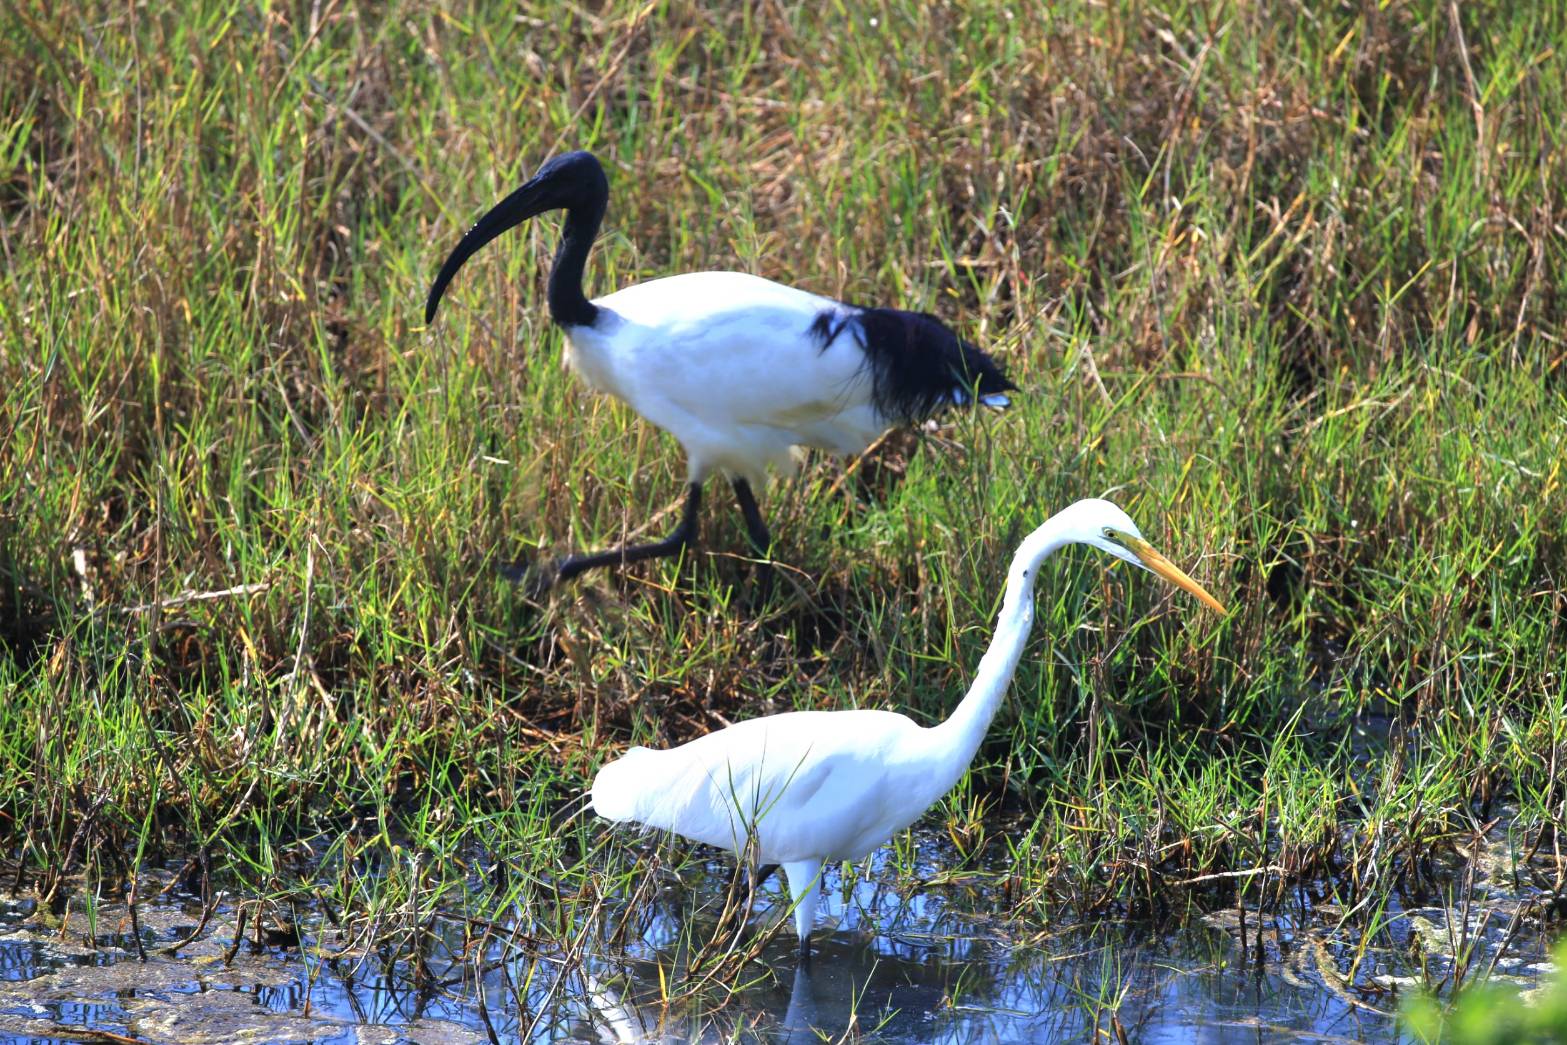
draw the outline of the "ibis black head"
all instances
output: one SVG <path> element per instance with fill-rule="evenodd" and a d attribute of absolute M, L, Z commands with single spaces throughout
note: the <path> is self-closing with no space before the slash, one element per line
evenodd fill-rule
<path fill-rule="evenodd" d="M 428 294 L 425 310 L 426 323 L 432 322 L 447 285 L 466 260 L 493 239 L 522 222 L 547 211 L 563 209 L 568 212 L 565 232 L 551 277 L 550 306 L 557 320 L 567 321 L 582 309 L 593 310 L 581 292 L 582 263 L 607 206 L 608 182 L 600 162 L 588 151 L 576 151 L 549 159 L 540 167 L 535 176 L 485 213 L 465 235 L 444 262 Z"/>

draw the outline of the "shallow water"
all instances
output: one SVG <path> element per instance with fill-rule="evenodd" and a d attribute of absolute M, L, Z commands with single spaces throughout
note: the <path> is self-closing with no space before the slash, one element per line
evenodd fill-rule
<path fill-rule="evenodd" d="M 1276 916 L 1245 912 L 1245 952 L 1240 912 L 1220 911 L 1163 931 L 1110 919 L 1075 926 L 1000 922 L 989 913 L 1007 907 L 986 878 L 900 890 L 890 869 L 873 863 L 866 878 L 829 873 L 812 962 L 797 963 L 791 931 L 780 932 L 730 981 L 669 1007 L 659 1000 L 686 975 L 682 941 L 710 939 L 713 904 L 727 883 L 728 863 L 716 860 L 688 871 L 634 910 L 615 909 L 572 964 L 546 952 L 529 961 L 496 942 L 481 956 L 465 952 L 460 922 L 437 920 L 420 977 L 408 959 L 346 951 L 319 917 L 301 912 L 304 947 L 240 945 L 226 961 L 235 936 L 235 912 L 221 909 L 198 939 L 171 957 L 159 950 L 195 929 L 201 907 L 190 899 L 162 899 L 139 907 L 148 962 L 137 961 L 123 905 L 99 908 L 94 933 L 84 910 L 69 913 L 64 933 L 31 902 L 0 900 L 0 1042 L 69 1041 L 93 1030 L 149 1042 L 487 1042 L 486 1018 L 499 1040 L 808 1042 L 852 1032 L 867 1040 L 893 1042 L 1011 1042 L 1117 1040 L 1152 1042 L 1399 1041 L 1392 1013 L 1422 965 L 1439 977 L 1454 950 L 1447 912 L 1436 907 L 1397 912 L 1349 980 L 1358 938 L 1336 930 L 1343 912 L 1298 897 Z M 1481 885 L 1469 915 L 1478 968 L 1494 958 L 1521 898 L 1500 881 Z M 1538 933 L 1515 931 L 1496 970 L 1528 986 L 1547 970 Z M 783 916 L 784 900 L 775 882 L 765 891 L 752 924 L 766 925 Z M 949 856 L 935 839 L 919 841 L 919 866 L 933 872 Z M 634 929 L 612 944 L 608 927 L 627 916 Z"/>

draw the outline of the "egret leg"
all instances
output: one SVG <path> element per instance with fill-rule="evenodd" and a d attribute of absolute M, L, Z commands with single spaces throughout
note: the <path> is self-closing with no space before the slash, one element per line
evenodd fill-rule
<path fill-rule="evenodd" d="M 762 560 L 758 570 L 757 579 L 759 602 L 765 603 L 770 593 L 773 576 L 773 569 L 770 557 L 772 540 L 748 481 L 742 478 L 736 478 L 731 481 L 746 525 L 749 538 L 755 550 Z"/>
<path fill-rule="evenodd" d="M 751 912 L 762 887 L 766 880 L 779 869 L 779 864 L 770 864 L 755 868 L 747 861 L 742 859 L 737 870 L 745 876 L 747 892 L 747 902 L 743 907 L 734 911 L 738 918 Z"/>
<path fill-rule="evenodd" d="M 736 922 L 735 928 L 743 933 L 745 929 L 745 919 L 750 913 L 764 883 L 771 875 L 779 870 L 779 864 L 770 864 L 756 867 L 743 857 L 737 864 L 735 883 L 738 887 L 740 874 L 744 876 L 747 890 L 746 902 L 738 906 L 727 908 L 716 929 L 715 936 L 724 933 L 729 927 L 731 921 Z"/>
<path fill-rule="evenodd" d="M 651 559 L 676 555 L 697 539 L 699 528 L 699 512 L 701 500 L 701 483 L 693 482 L 688 485 L 687 497 L 680 524 L 665 539 L 647 544 L 627 546 L 595 553 L 584 553 L 567 557 L 556 564 L 551 574 L 538 580 L 535 590 L 541 592 L 556 584 L 571 580 L 582 573 L 595 568 L 626 565 Z M 514 567 L 508 567 L 502 572 L 513 581 L 522 579 L 523 571 Z"/>
<path fill-rule="evenodd" d="M 794 919 L 800 943 L 800 959 L 808 962 L 811 953 L 810 936 L 814 924 L 818 898 L 820 880 L 823 864 L 821 860 L 806 860 L 782 864 L 794 907 Z"/>

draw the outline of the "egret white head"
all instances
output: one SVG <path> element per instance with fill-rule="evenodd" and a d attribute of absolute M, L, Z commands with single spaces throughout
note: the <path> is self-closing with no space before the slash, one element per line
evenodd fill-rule
<path fill-rule="evenodd" d="M 1227 612 L 1221 603 L 1153 547 L 1142 535 L 1137 525 L 1120 507 L 1105 499 L 1089 498 L 1075 502 L 1038 530 L 1035 535 L 1049 533 L 1053 547 L 1057 541 L 1086 544 L 1154 573 L 1196 597 L 1210 608 L 1222 614 Z M 1042 559 L 1051 549 L 1040 547 L 1034 551 Z"/>

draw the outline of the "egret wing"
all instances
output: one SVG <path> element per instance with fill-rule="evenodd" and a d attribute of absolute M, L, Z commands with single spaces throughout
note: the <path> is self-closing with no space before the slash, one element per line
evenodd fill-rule
<path fill-rule="evenodd" d="M 885 795 L 898 762 L 886 756 L 900 738 L 919 728 L 901 715 L 874 711 L 792 713 L 746 721 L 670 750 L 636 748 L 598 772 L 591 795 L 595 810 L 609 819 L 669 830 L 691 839 L 738 852 L 754 837 L 761 857 L 771 863 L 838 853 L 844 845 L 856 841 L 884 817 Z"/>

